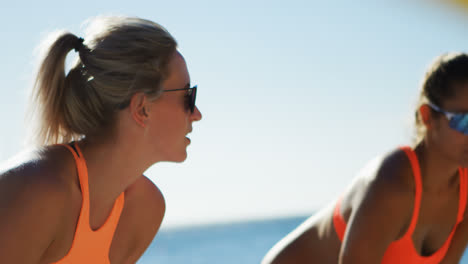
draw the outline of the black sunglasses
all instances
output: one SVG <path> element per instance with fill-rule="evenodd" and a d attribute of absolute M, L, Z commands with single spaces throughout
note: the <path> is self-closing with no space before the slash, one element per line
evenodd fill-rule
<path fill-rule="evenodd" d="M 190 88 L 173 89 L 167 90 L 162 90 L 165 92 L 178 91 L 187 90 L 188 92 L 186 96 L 187 96 L 187 101 L 186 105 L 187 109 L 191 111 L 192 114 L 194 112 L 196 96 L 197 89 L 197 85 L 194 86 Z"/>
<path fill-rule="evenodd" d="M 191 88 L 172 89 L 168 90 L 162 90 L 165 92 L 175 91 L 188 90 L 188 92 L 186 96 L 187 98 L 187 102 L 186 104 L 187 110 L 190 110 L 192 114 L 194 112 L 196 96 L 197 89 L 197 85 L 196 85 Z M 131 103 L 128 101 L 117 106 L 119 110 L 125 109 Z"/>

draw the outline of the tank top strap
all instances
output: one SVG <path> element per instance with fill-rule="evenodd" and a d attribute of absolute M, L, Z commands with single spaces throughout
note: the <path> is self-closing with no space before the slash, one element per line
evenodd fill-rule
<path fill-rule="evenodd" d="M 459 191 L 459 206 L 457 219 L 457 223 L 459 223 L 463 220 L 465 211 L 466 210 L 467 196 L 467 189 L 468 173 L 468 169 L 466 168 L 459 168 L 460 181 L 459 186 L 460 190 Z"/>
<path fill-rule="evenodd" d="M 90 205 L 89 196 L 88 173 L 85 160 L 83 155 L 78 145 L 73 141 L 73 147 L 67 144 L 57 144 L 67 148 L 73 154 L 75 161 L 77 169 L 80 187 L 81 188 L 83 203 L 81 212 L 84 216 L 83 219 L 88 219 L 90 218 L 85 216 L 89 214 L 89 203 Z"/>
<path fill-rule="evenodd" d="M 65 147 L 71 152 L 74 157 L 76 163 L 78 164 L 80 161 L 80 157 L 79 155 L 70 145 L 66 144 L 56 144 L 59 146 L 63 146 Z"/>
<path fill-rule="evenodd" d="M 419 163 L 416 155 L 412 148 L 408 146 L 404 146 L 399 148 L 404 151 L 410 161 L 413 173 L 414 180 L 415 184 L 415 198 L 413 212 L 411 222 L 409 227 L 405 235 L 412 235 L 416 226 L 419 214 L 422 194 L 422 187 L 421 172 Z"/>
<path fill-rule="evenodd" d="M 79 173 L 80 181 L 83 194 L 85 196 L 89 198 L 89 189 L 88 176 L 88 172 L 86 164 L 86 162 L 82 153 L 81 150 L 76 142 L 73 143 L 74 150 L 75 148 L 80 158 L 80 165 L 78 165 L 81 173 Z"/>

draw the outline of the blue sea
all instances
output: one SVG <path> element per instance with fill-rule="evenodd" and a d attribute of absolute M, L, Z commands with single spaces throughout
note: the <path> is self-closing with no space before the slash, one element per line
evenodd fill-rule
<path fill-rule="evenodd" d="M 308 217 L 297 217 L 258 221 L 241 222 L 226 224 L 218 224 L 162 230 L 157 235 L 148 249 L 137 264 L 155 264 L 153 263 L 175 264 L 259 264 L 263 257 L 274 244 L 291 231 Z"/>
<path fill-rule="evenodd" d="M 263 257 L 270 248 L 283 237 L 290 232 L 307 218 L 307 216 L 296 217 L 256 221 L 241 222 L 226 224 L 217 224 L 201 226 L 169 229 L 160 231 L 146 252 L 138 262 L 138 264 L 240 264 L 259 264 Z M 468 264 L 468 254 L 466 250 L 461 262 L 463 264 Z"/>

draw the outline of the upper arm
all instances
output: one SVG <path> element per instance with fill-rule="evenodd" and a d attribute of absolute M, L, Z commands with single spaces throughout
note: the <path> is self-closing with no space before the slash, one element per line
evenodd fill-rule
<path fill-rule="evenodd" d="M 64 191 L 57 187 L 57 183 L 35 180 L 31 176 L 14 173 L 6 173 L 0 176 L 0 263 L 38 263 L 41 257 L 54 239 L 56 234 L 56 228 L 62 219 L 61 215 L 64 198 Z"/>
<path fill-rule="evenodd" d="M 134 245 L 135 247 L 129 258 L 129 263 L 135 263 L 141 256 L 150 244 L 158 231 L 162 222 L 165 212 L 165 200 L 159 188 L 149 179 L 145 176 L 142 176 L 138 183 L 137 189 L 139 190 L 137 200 L 141 207 L 137 212 L 139 224 L 137 226 L 136 234 L 138 234 Z"/>
<path fill-rule="evenodd" d="M 368 184 L 362 197 L 357 201 L 348 221 L 346 233 L 341 247 L 339 259 L 339 264 L 358 263 L 362 264 L 369 263 L 380 263 L 389 244 L 397 239 L 402 230 L 408 223 L 408 219 L 411 219 L 412 205 L 414 198 L 414 194 L 399 180 L 400 172 L 397 159 L 392 158 L 386 159 L 376 173 L 377 174 Z"/>
<path fill-rule="evenodd" d="M 164 216 L 165 212 L 165 201 L 163 196 L 161 192 L 157 186 L 148 178 L 146 176 L 142 176 L 142 202 L 148 210 L 142 216 L 142 220 L 148 223 L 152 223 L 152 228 L 155 234 L 159 228 Z"/>

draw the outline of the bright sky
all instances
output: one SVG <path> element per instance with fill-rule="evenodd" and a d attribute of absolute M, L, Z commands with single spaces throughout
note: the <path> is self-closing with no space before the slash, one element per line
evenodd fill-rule
<path fill-rule="evenodd" d="M 1 14 L 0 75 L 1 84 L 0 117 L 2 121 L 0 143 L 0 161 L 20 151 L 24 133 L 23 121 L 27 91 L 32 80 L 34 49 L 44 34 L 56 29 L 68 29 L 80 36 L 80 25 L 86 18 L 101 14 L 119 14 L 140 16 L 157 22 L 166 27 L 179 42 L 180 50 L 186 59 L 193 83 L 199 85 L 197 104 L 203 114 L 203 120 L 194 125 L 188 160 L 184 164 L 157 163 L 145 173 L 160 187 L 165 196 L 167 209 L 163 227 L 200 223 L 304 214 L 310 214 L 340 194 L 360 168 L 372 157 L 409 142 L 412 134 L 411 125 L 419 84 L 425 69 L 435 56 L 447 51 L 468 51 L 468 15 L 455 8 L 427 1 L 381 0 L 346 1 L 328 0 L 253 1 L 249 0 L 225 1 L 206 0 L 194 1 L 101 1 L 82 0 L 78 1 L 12 1 L 2 4 Z"/>

